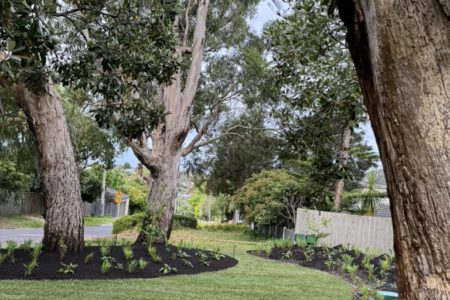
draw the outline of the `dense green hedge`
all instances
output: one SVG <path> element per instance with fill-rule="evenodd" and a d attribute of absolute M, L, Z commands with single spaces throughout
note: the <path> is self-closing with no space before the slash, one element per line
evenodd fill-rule
<path fill-rule="evenodd" d="M 197 219 L 194 217 L 185 216 L 179 215 L 174 215 L 173 218 L 173 228 L 182 227 L 186 227 L 196 229 L 197 227 Z"/>
<path fill-rule="evenodd" d="M 121 217 L 116 220 L 113 224 L 112 234 L 116 234 L 121 233 L 125 231 L 133 229 L 140 225 L 144 216 L 144 213 L 137 213 L 135 214 Z M 178 215 L 173 215 L 173 228 L 181 227 L 196 228 L 197 226 L 197 219 L 193 217 L 182 216 Z"/>

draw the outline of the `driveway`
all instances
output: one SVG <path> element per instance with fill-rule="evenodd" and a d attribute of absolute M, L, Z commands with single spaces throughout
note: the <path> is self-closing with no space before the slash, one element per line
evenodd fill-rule
<path fill-rule="evenodd" d="M 8 240 L 13 240 L 19 243 L 29 239 L 33 240 L 33 242 L 41 242 L 43 235 L 43 228 L 37 228 L 35 229 L 0 229 L 0 243 L 3 243 Z M 93 238 L 110 236 L 112 229 L 112 225 L 104 225 L 106 226 L 101 226 L 85 227 L 85 238 Z"/>

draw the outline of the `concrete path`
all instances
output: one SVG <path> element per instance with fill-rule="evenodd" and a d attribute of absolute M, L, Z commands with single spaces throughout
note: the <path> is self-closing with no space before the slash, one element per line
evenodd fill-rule
<path fill-rule="evenodd" d="M 43 235 L 43 228 L 37 228 L 35 229 L 0 229 L 0 243 L 3 243 L 8 240 L 13 240 L 19 243 L 29 239 L 33 240 L 33 242 L 41 242 Z M 93 238 L 110 236 L 112 229 L 112 225 L 104 225 L 106 226 L 101 226 L 85 227 L 85 238 Z"/>

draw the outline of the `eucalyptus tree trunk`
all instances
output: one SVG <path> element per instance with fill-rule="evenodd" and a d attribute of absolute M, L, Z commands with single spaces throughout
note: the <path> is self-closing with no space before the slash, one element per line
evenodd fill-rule
<path fill-rule="evenodd" d="M 183 151 L 182 147 L 190 128 L 191 106 L 196 93 L 200 76 L 206 30 L 206 23 L 208 11 L 209 0 L 198 0 L 197 4 L 195 25 L 191 47 L 187 46 L 188 36 L 188 22 L 185 26 L 185 35 L 180 37 L 180 42 L 175 54 L 178 58 L 185 54 L 189 53 L 191 57 L 190 65 L 185 75 L 182 70 L 175 74 L 171 83 L 160 87 L 160 92 L 157 101 L 164 106 L 167 113 L 161 123 L 151 132 L 152 147 L 151 151 L 147 146 L 147 139 L 144 135 L 139 139 L 131 141 L 131 147 L 134 153 L 141 163 L 151 171 L 151 179 L 148 199 L 149 207 L 145 215 L 141 231 L 136 242 L 138 244 L 146 242 L 149 237 L 161 243 L 170 237 L 172 219 L 174 211 L 176 195 L 178 170 L 181 157 L 191 151 Z M 178 28 L 177 20 L 174 27 Z M 188 11 L 193 7 L 188 7 Z"/>
<path fill-rule="evenodd" d="M 400 299 L 450 299 L 450 131 L 449 127 L 450 113 L 450 2 L 446 0 L 340 0 L 338 4 L 340 15 L 348 30 L 347 41 L 354 61 L 374 132 L 378 143 L 387 181 L 393 219 L 397 281 Z"/>
<path fill-rule="evenodd" d="M 59 96 L 51 84 L 47 84 L 40 92 L 33 92 L 20 85 L 11 86 L 10 90 L 27 118 L 30 129 L 35 135 L 39 157 L 39 173 L 44 199 L 44 214 L 45 220 L 43 244 L 44 248 L 51 251 L 55 250 L 71 252 L 77 252 L 82 250 L 84 246 L 83 213 L 78 174 L 71 142 L 63 110 Z"/>
<path fill-rule="evenodd" d="M 349 154 L 349 150 L 351 134 L 350 126 L 346 126 L 343 133 L 342 138 L 342 142 L 340 160 L 340 164 L 341 168 L 344 168 L 346 164 Z M 335 189 L 334 202 L 334 210 L 338 211 L 341 207 L 341 202 L 342 196 L 344 189 L 344 178 L 341 178 L 336 181 Z"/>

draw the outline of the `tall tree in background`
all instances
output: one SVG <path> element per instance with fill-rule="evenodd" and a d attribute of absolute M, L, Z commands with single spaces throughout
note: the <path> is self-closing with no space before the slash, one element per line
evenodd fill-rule
<path fill-rule="evenodd" d="M 60 98 L 53 83 L 57 68 L 62 82 L 71 82 L 68 70 L 78 74 L 78 78 L 83 78 L 84 87 L 95 85 L 103 91 L 110 91 L 109 95 L 121 93 L 120 89 L 142 75 L 167 81 L 175 65 L 165 49 L 171 45 L 170 32 L 163 30 L 174 21 L 165 15 L 165 8 L 157 1 L 142 2 L 138 1 L 128 1 L 121 3 L 114 1 L 90 2 L 77 3 L 58 1 L 40 1 L 33 3 L 14 1 L 1 1 L 0 6 L 0 85 L 15 101 L 26 116 L 29 126 L 34 135 L 38 151 L 40 180 L 44 197 L 45 208 L 44 247 L 49 250 L 54 250 L 63 246 L 68 251 L 79 251 L 84 247 L 82 209 L 78 174 L 69 132 Z M 138 46 L 161 46 L 154 50 L 154 56 L 145 56 L 144 64 L 140 65 L 141 60 L 136 59 L 136 41 L 149 27 L 156 36 L 145 36 L 146 40 L 141 40 Z M 77 61 L 75 50 L 83 49 L 89 53 L 89 59 L 81 60 L 74 64 L 66 64 L 72 60 Z M 120 39 L 125 33 L 135 44 L 128 45 L 127 51 L 119 51 L 118 44 L 126 44 L 126 40 Z M 117 69 L 120 63 L 121 72 L 110 72 Z M 99 65 L 103 76 L 98 76 Z M 142 15 L 151 12 L 155 14 L 148 16 Z"/>
<path fill-rule="evenodd" d="M 265 36 L 271 47 L 277 80 L 281 93 L 280 101 L 274 106 L 274 116 L 284 129 L 284 138 L 302 160 L 308 158 L 316 170 L 315 178 L 328 181 L 331 179 L 334 187 L 334 209 L 339 211 L 344 188 L 344 180 L 357 181 L 363 177 L 352 177 L 351 163 L 358 160 L 366 170 L 374 165 L 376 157 L 367 146 L 362 143 L 356 129 L 364 119 L 364 109 L 356 75 L 352 66 L 350 54 L 345 44 L 345 28 L 338 18 L 330 18 L 327 14 L 327 7 L 316 0 L 303 0 L 301 1 L 288 1 L 291 5 L 288 15 L 270 25 L 266 30 Z"/>
<path fill-rule="evenodd" d="M 151 171 L 151 180 L 148 200 L 150 205 L 143 222 L 142 230 L 136 242 L 143 243 L 151 235 L 159 241 L 164 240 L 170 236 L 172 217 L 174 210 L 178 169 L 181 157 L 187 155 L 200 146 L 201 141 L 205 136 L 212 124 L 217 121 L 219 114 L 223 108 L 224 102 L 235 95 L 239 88 L 233 80 L 221 81 L 208 91 L 205 89 L 200 101 L 194 101 L 202 74 L 202 62 L 206 68 L 218 61 L 226 62 L 220 51 L 226 52 L 241 43 L 246 41 L 248 34 L 248 26 L 245 20 L 258 0 L 236 1 L 228 1 L 218 0 L 214 1 L 204 0 L 194 1 L 182 1 L 184 8 L 174 22 L 173 29 L 178 40 L 174 56 L 182 60 L 182 66 L 169 85 L 162 85 L 156 97 L 156 102 L 163 107 L 166 114 L 158 123 L 155 129 L 141 135 L 130 142 L 132 150 L 141 163 Z M 197 133 L 184 149 L 183 145 L 192 126 Z M 203 116 L 200 126 L 198 120 L 191 120 L 192 113 Z M 201 84 L 208 86 L 208 77 Z M 151 138 L 151 149 L 148 145 L 148 138 Z"/>
<path fill-rule="evenodd" d="M 380 151 L 386 177 L 393 221 L 396 261 L 397 285 L 401 299 L 450 299 L 450 184 L 450 137 L 448 127 L 450 112 L 450 6 L 448 1 L 441 0 L 407 1 L 382 0 L 378 1 L 338 0 L 339 13 L 348 31 L 347 40 L 363 92 L 365 102 Z"/>

